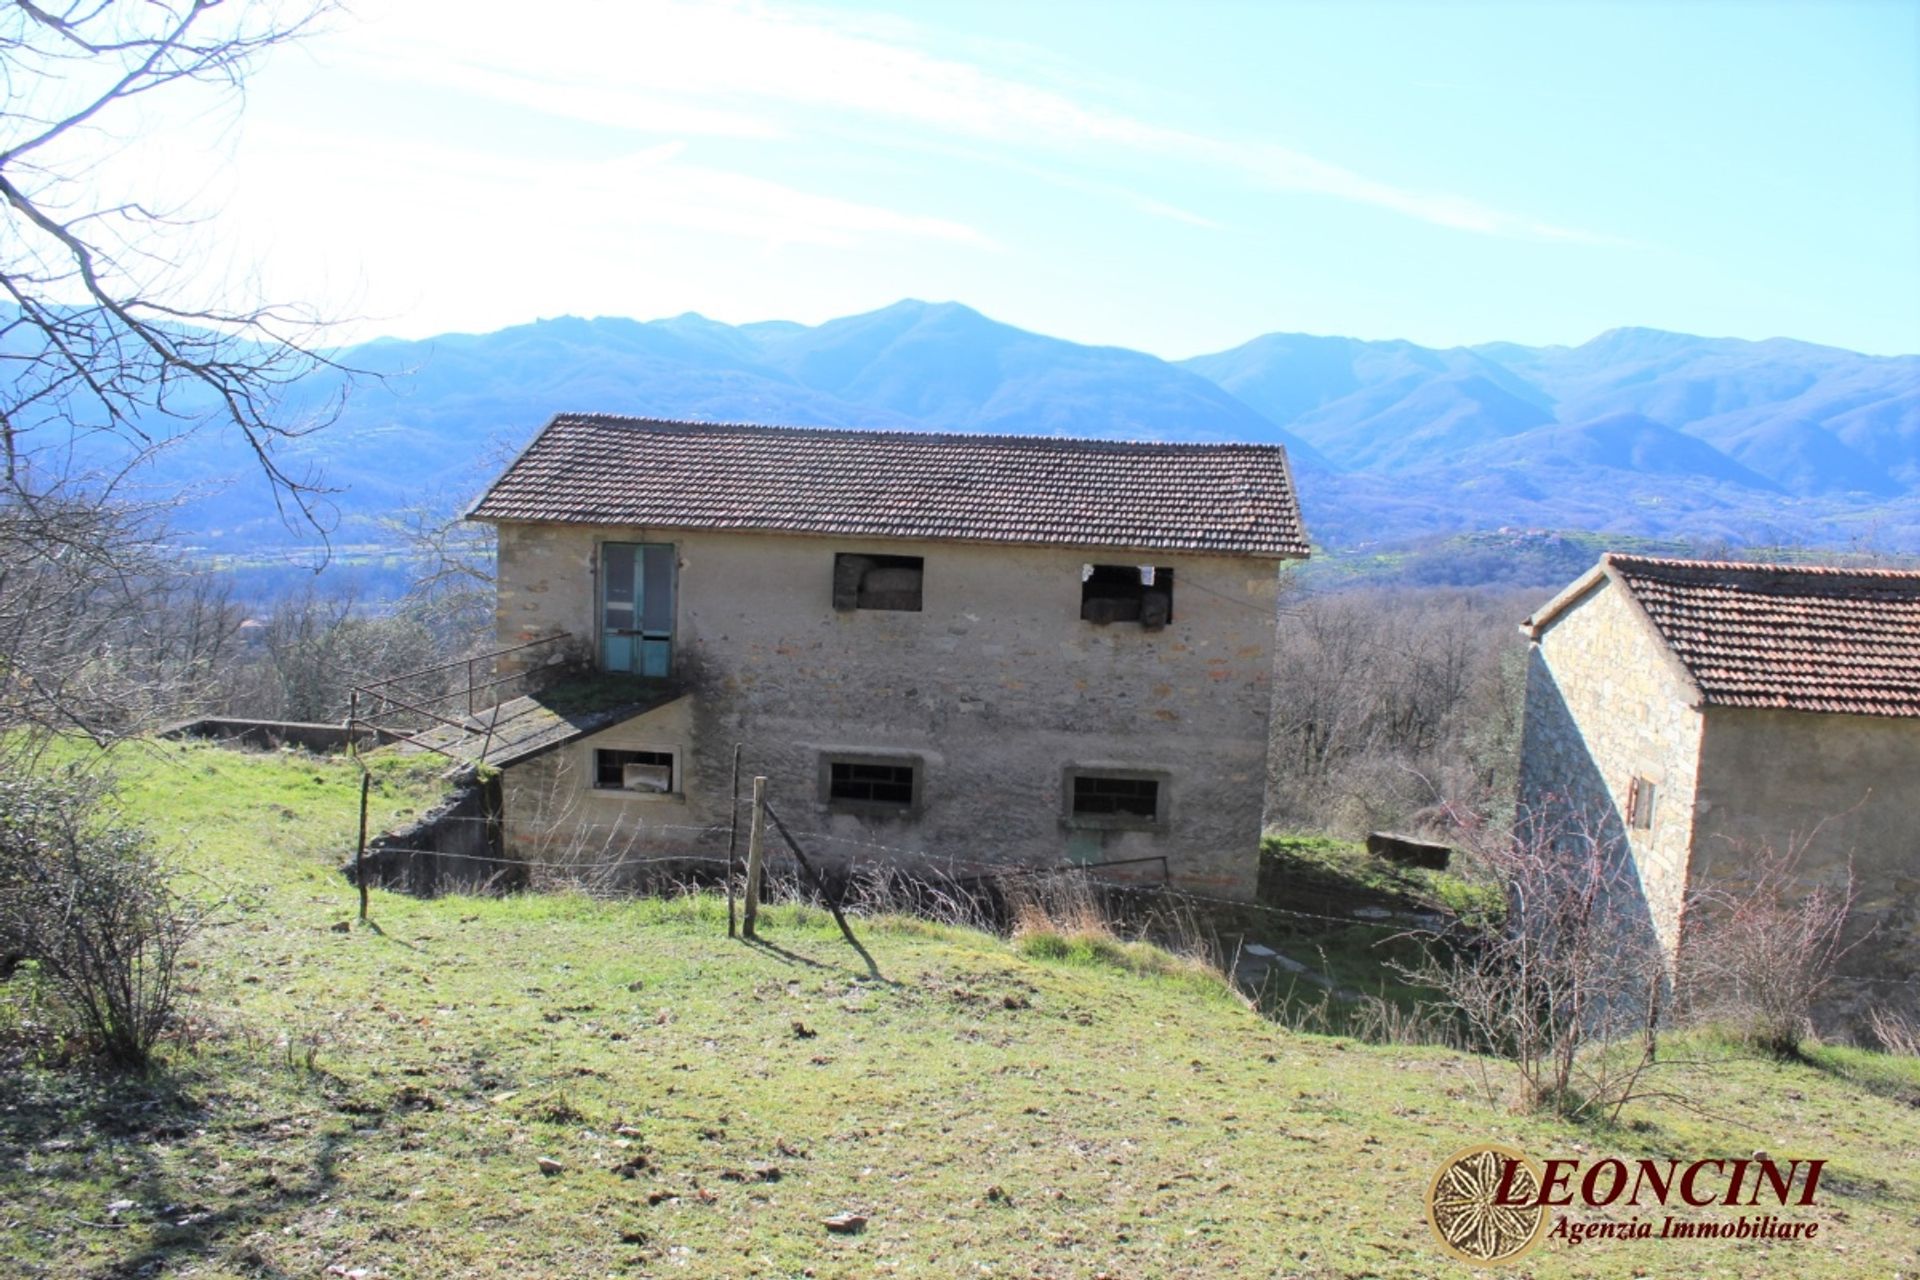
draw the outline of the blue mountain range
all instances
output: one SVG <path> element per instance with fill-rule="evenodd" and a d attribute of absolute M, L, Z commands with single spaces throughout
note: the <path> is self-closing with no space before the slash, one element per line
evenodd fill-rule
<path fill-rule="evenodd" d="M 1575 347 L 1498 344 L 1452 348 L 1276 332 L 1223 352 L 1172 362 L 1127 349 L 1076 344 L 1007 326 L 957 303 L 908 302 L 810 327 L 781 321 L 732 326 L 691 314 L 655 321 L 559 318 L 477 335 L 375 341 L 342 353 L 342 362 L 361 370 L 338 421 L 283 448 L 290 471 L 314 463 L 330 479 L 345 541 L 377 540 L 380 520 L 405 506 L 458 503 L 556 411 L 588 411 L 703 420 L 1195 441 L 1263 440 L 1288 446 L 1311 532 L 1326 543 L 1349 545 L 1514 525 L 1751 543 L 1794 542 L 1920 551 L 1920 356 L 1875 357 L 1781 338 L 1757 342 L 1625 328 Z M 197 494 L 181 523 L 196 544 L 230 550 L 290 540 L 235 453 L 210 434 L 162 454 L 154 482 Z M 322 381 L 307 390 L 318 402 L 338 388 Z"/>

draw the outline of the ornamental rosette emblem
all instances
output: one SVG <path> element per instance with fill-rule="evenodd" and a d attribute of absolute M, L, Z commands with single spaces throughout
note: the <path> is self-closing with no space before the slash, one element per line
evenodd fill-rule
<path fill-rule="evenodd" d="M 1459 1260 L 1476 1265 L 1497 1265 L 1512 1262 L 1526 1254 L 1542 1239 L 1551 1217 L 1549 1209 L 1536 1203 L 1540 1192 L 1539 1172 L 1521 1151 L 1497 1144 L 1480 1144 L 1454 1152 L 1443 1162 L 1430 1185 L 1427 1202 L 1429 1222 L 1442 1248 Z M 1502 1202 L 1502 1184 L 1509 1162 L 1515 1165 Z"/>

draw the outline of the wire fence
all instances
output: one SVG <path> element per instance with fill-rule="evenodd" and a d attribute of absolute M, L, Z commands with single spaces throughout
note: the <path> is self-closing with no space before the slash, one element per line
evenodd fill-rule
<path fill-rule="evenodd" d="M 930 873 L 952 880 L 987 878 L 1014 881 L 1042 876 L 1074 875 L 1105 891 L 1136 894 L 1149 893 L 1221 909 L 1374 931 L 1383 934 L 1404 934 L 1419 923 L 1408 918 L 1386 921 L 1311 911 L 1203 893 L 1171 882 L 1171 875 L 1151 884 L 1099 874 L 1100 866 L 1167 861 L 1161 856 L 1102 864 L 1067 862 L 1044 864 L 969 857 L 921 845 L 899 845 L 789 824 L 789 834 L 817 846 L 890 855 L 885 859 L 848 852 L 834 858 L 833 871 L 842 876 Z M 655 852 L 652 848 L 660 835 L 715 840 L 728 836 L 730 824 L 649 823 L 635 823 L 622 853 L 588 859 L 469 854 L 376 841 L 380 854 L 442 859 L 468 865 L 544 873 L 559 878 L 673 865 L 727 866 L 728 858 L 696 850 Z M 498 818 L 456 815 L 438 819 L 438 825 L 465 823 L 497 827 Z M 792 857 L 770 855 L 768 860 L 786 870 L 798 868 Z M 751 799 L 743 796 L 737 803 L 743 810 L 752 808 Z"/>
<path fill-rule="evenodd" d="M 898 892 L 899 882 L 922 887 L 944 910 L 935 916 L 959 923 L 1006 926 L 1010 892 L 1039 878 L 1068 877 L 1100 894 L 1153 902 L 1147 920 L 1164 907 L 1190 925 L 1203 907 L 1211 920 L 1259 917 L 1285 922 L 1311 922 L 1321 934 L 1333 927 L 1371 932 L 1382 943 L 1418 936 L 1433 938 L 1446 934 L 1455 919 L 1443 906 L 1398 911 L 1389 919 L 1364 918 L 1211 894 L 1174 884 L 1164 856 L 1104 863 L 1066 862 L 1047 864 L 968 857 L 919 844 L 899 845 L 816 828 L 798 828 L 782 823 L 769 805 L 761 807 L 791 847 L 792 856 L 769 851 L 762 856 L 762 870 L 778 883 L 780 898 L 811 902 L 832 912 L 848 942 L 874 967 L 842 913 L 910 913 L 929 898 Z M 541 878 L 551 887 L 581 884 L 586 877 L 606 878 L 590 887 L 634 895 L 726 886 L 729 897 L 729 933 L 733 929 L 732 896 L 745 879 L 740 858 L 706 852 L 700 845 L 737 835 L 735 823 L 643 823 L 636 823 L 617 854 L 610 840 L 595 851 L 606 856 L 544 858 L 414 847 L 383 838 L 380 856 L 431 860 L 436 870 L 425 882 L 437 890 L 441 862 Z M 1100 873 L 1104 866 L 1160 862 L 1163 880 L 1151 884 Z M 502 820 L 498 812 L 486 815 L 441 815 L 435 825 L 484 824 L 497 834 Z M 837 889 L 811 865 L 798 842 L 804 840 L 818 855 L 822 847 L 836 851 L 829 866 Z M 1920 978 L 1858 977 L 1874 988 L 1920 988 Z M 647 873 L 662 868 L 703 872 L 646 884 Z M 858 883 L 887 890 L 849 899 L 848 888 Z M 654 847 L 661 837 L 686 840 L 688 848 L 661 850 Z M 755 806 L 751 797 L 734 796 L 735 816 Z M 1217 963 L 1226 964 L 1217 933 L 1208 944 Z M 490 881 L 461 885 L 486 891 Z"/>

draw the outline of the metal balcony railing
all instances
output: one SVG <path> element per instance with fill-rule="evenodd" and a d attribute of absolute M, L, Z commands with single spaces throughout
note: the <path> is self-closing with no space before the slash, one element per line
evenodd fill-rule
<path fill-rule="evenodd" d="M 428 666 L 351 687 L 348 720 L 349 738 L 357 741 L 360 731 L 369 730 L 379 737 L 417 742 L 415 736 L 436 725 L 466 733 L 486 733 L 490 726 L 479 719 L 482 695 L 526 678 L 523 671 L 497 675 L 494 664 L 503 657 L 565 642 L 570 636 L 564 632 L 458 659 Z M 418 745 L 458 759 L 454 754 L 425 741 Z M 464 718 L 457 718 L 462 701 L 465 708 Z M 452 679 L 455 672 L 465 675 L 463 680 Z M 496 695 L 491 704 L 496 708 L 500 700 Z"/>

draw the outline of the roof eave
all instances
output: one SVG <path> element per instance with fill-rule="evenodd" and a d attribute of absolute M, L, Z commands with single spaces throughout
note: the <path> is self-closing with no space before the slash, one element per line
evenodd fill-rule
<path fill-rule="evenodd" d="M 525 748 L 511 748 L 497 756 L 489 755 L 484 762 L 488 767 L 504 770 L 537 758 L 559 748 L 595 735 L 672 704 L 687 696 L 684 688 L 663 689 L 651 697 L 596 713 L 588 713 L 579 721 L 571 722 L 568 731 Z"/>
<path fill-rule="evenodd" d="M 1521 632 L 1537 642 L 1546 629 L 1594 587 L 1607 574 L 1608 564 L 1604 555 L 1599 562 L 1537 610 L 1520 624 Z"/>
<path fill-rule="evenodd" d="M 1669 672 L 1685 691 L 1688 706 L 1697 709 L 1709 702 L 1706 692 L 1636 596 L 1630 584 L 1615 566 L 1612 553 L 1604 553 L 1597 564 L 1521 625 L 1521 631 L 1537 643 L 1544 632 L 1562 615 L 1586 598 L 1604 581 L 1618 589 L 1630 614 L 1635 618 L 1653 642 Z"/>
<path fill-rule="evenodd" d="M 812 538 L 832 541 L 949 544 L 1071 550 L 1123 554 L 1188 556 L 1271 561 L 1305 561 L 1311 558 L 1312 550 L 1287 550 L 1235 548 L 1192 548 L 1055 540 L 844 532 L 776 527 L 731 526 L 726 528 L 669 522 L 624 521 L 583 518 L 540 518 L 471 514 L 481 503 L 475 502 L 465 518 L 496 525 L 507 524 L 579 529 L 643 529 L 702 534 Z"/>
<path fill-rule="evenodd" d="M 531 449 L 563 419 L 574 415 L 556 414 L 528 439 L 500 471 L 486 489 L 465 508 L 460 517 L 463 521 L 470 521 L 499 524 L 498 518 L 480 516 L 476 514 L 496 490 L 517 467 Z"/>

